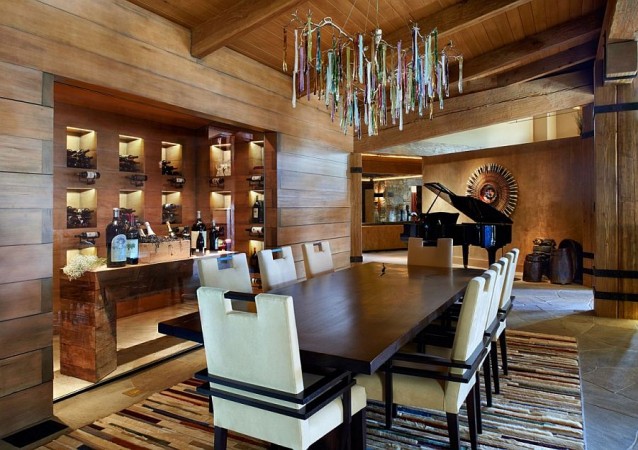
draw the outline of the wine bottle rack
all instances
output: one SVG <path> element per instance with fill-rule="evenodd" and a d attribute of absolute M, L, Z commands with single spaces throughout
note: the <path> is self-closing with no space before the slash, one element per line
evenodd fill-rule
<path fill-rule="evenodd" d="M 96 207 L 97 209 L 97 191 L 94 189 L 66 189 L 66 229 L 85 228 L 93 228 L 97 226 Z"/>
<path fill-rule="evenodd" d="M 145 218 L 144 211 L 144 202 L 145 196 L 143 190 L 119 190 L 119 200 L 120 216 L 122 220 L 132 223 L 132 217 L 135 216 L 139 218 Z"/>
<path fill-rule="evenodd" d="M 119 170 L 122 172 L 144 172 L 144 141 L 142 138 L 123 135 L 119 135 Z"/>
<path fill-rule="evenodd" d="M 180 144 L 168 142 L 162 142 L 161 155 L 161 159 L 159 164 L 160 170 L 162 175 L 177 176 L 183 176 L 182 169 L 182 147 Z"/>
<path fill-rule="evenodd" d="M 71 168 L 94 169 L 97 167 L 97 141 L 96 132 L 92 130 L 73 127 L 66 127 L 66 166 Z"/>
<path fill-rule="evenodd" d="M 182 210 L 181 201 L 182 201 L 180 192 L 170 192 L 166 191 L 162 193 L 162 223 L 167 223 L 176 224 L 182 222 Z"/>

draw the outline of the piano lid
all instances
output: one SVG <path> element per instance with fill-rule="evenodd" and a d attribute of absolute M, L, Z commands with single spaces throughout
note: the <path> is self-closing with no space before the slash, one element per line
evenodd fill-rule
<path fill-rule="evenodd" d="M 428 182 L 423 185 L 428 189 L 474 221 L 478 223 L 494 223 L 511 224 L 514 222 L 503 213 L 492 206 L 476 198 L 468 196 L 459 196 L 440 183 L 436 182 Z"/>

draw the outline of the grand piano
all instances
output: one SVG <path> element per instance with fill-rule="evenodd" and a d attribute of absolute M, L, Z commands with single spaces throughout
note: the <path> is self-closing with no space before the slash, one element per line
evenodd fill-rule
<path fill-rule="evenodd" d="M 511 230 L 512 220 L 504 214 L 490 205 L 474 197 L 457 195 L 439 182 L 430 182 L 423 185 L 437 196 L 426 213 L 421 215 L 421 222 L 409 225 L 403 235 L 420 237 L 424 239 L 425 245 L 436 245 L 436 238 L 453 238 L 453 245 L 463 245 L 463 263 L 466 268 L 468 264 L 469 245 L 479 246 L 487 250 L 489 265 L 495 262 L 497 251 L 507 244 L 511 242 L 512 231 Z M 430 212 L 438 198 L 441 198 L 476 223 L 457 223 L 459 213 L 437 212 Z"/>

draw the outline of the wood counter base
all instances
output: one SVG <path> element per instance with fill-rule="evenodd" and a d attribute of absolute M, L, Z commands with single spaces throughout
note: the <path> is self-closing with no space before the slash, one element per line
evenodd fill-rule
<path fill-rule="evenodd" d="M 185 284 L 193 275 L 193 258 L 150 264 L 142 264 L 120 268 L 99 270 L 86 273 L 81 277 L 70 282 L 66 276 L 61 275 L 60 286 L 61 308 L 60 339 L 60 373 L 92 382 L 98 381 L 116 369 L 117 365 L 117 317 L 118 303 L 136 301 L 143 302 L 147 298 L 155 298 L 162 295 L 172 297 L 181 295 Z"/>
<path fill-rule="evenodd" d="M 407 249 L 407 241 L 403 241 L 399 238 L 404 229 L 402 223 L 383 223 L 381 224 L 362 225 L 362 251 L 394 250 L 399 249 Z"/>

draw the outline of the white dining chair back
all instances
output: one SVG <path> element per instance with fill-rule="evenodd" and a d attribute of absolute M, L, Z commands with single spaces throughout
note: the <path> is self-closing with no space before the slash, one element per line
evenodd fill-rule
<path fill-rule="evenodd" d="M 326 273 L 334 272 L 334 265 L 329 241 L 322 241 L 302 244 L 302 248 L 306 278 L 311 278 Z"/>
<path fill-rule="evenodd" d="M 417 266 L 423 266 L 451 268 L 453 264 L 453 240 L 450 238 L 445 238 L 437 239 L 437 246 L 423 246 L 423 239 L 414 237 L 408 238 L 408 249 L 407 262 L 408 266 L 412 265 Z"/>
<path fill-rule="evenodd" d="M 512 291 L 518 259 L 520 252 L 518 248 L 514 248 L 505 254 L 509 262 L 508 269 L 501 298 L 499 309 L 499 324 L 498 328 L 491 338 L 491 358 L 494 371 L 498 371 L 498 351 L 497 342 L 500 346 L 503 374 L 508 375 L 507 338 L 506 339 L 507 317 L 512 306 L 512 299 L 513 301 Z"/>
<path fill-rule="evenodd" d="M 238 253 L 234 254 L 217 257 L 205 257 L 197 259 L 198 272 L 201 286 L 215 287 L 223 289 L 246 293 L 252 293 L 252 288 L 251 279 L 246 254 L 244 253 Z"/>
<path fill-rule="evenodd" d="M 287 246 L 275 249 L 268 249 L 262 250 L 257 253 L 261 276 L 262 286 L 265 292 L 288 284 L 297 281 L 297 275 L 292 250 L 290 246 Z"/>
<path fill-rule="evenodd" d="M 213 416 L 216 439 L 220 430 L 230 430 L 288 448 L 305 449 L 343 422 L 343 405 L 340 397 L 333 398 L 317 412 L 305 419 L 284 415 L 279 412 L 236 401 L 238 392 L 245 399 L 271 405 L 274 409 L 283 408 L 301 411 L 306 406 L 278 397 L 268 397 L 245 390 L 243 384 L 262 389 L 273 390 L 292 395 L 299 394 L 322 376 L 302 373 L 299 345 L 292 297 L 269 294 L 258 294 L 255 299 L 256 313 L 234 310 L 231 300 L 224 297 L 224 290 L 201 286 L 197 292 L 206 359 L 212 395 Z M 366 400 L 364 388 L 353 386 L 350 391 L 352 415 L 365 408 Z M 221 379 L 212 377 L 218 377 L 235 382 L 234 388 L 223 384 Z M 226 437 L 225 432 L 219 435 Z"/>
<path fill-rule="evenodd" d="M 484 341 L 485 324 L 489 313 L 492 298 L 497 279 L 497 273 L 490 269 L 484 272 L 480 277 L 475 277 L 468 284 L 460 310 L 455 334 L 451 352 L 451 359 L 462 361 L 469 359 L 472 354 Z M 452 373 L 460 374 L 469 369 L 456 368 L 451 368 Z M 466 303 L 468 299 L 471 303 Z M 449 381 L 446 383 L 455 383 Z"/>
<path fill-rule="evenodd" d="M 506 253 L 505 256 L 509 261 L 508 270 L 504 286 L 501 297 L 500 308 L 502 309 L 506 309 L 511 299 L 512 293 L 513 284 L 515 277 L 516 268 L 518 260 L 518 256 L 520 252 L 518 248 L 514 248 Z"/>
<path fill-rule="evenodd" d="M 506 279 L 509 266 L 509 261 L 506 257 L 502 257 L 497 261 L 490 265 L 490 270 L 495 271 L 495 278 L 492 297 L 490 300 L 485 326 L 487 331 L 498 319 L 498 313 L 501 303 L 501 299 Z"/>

